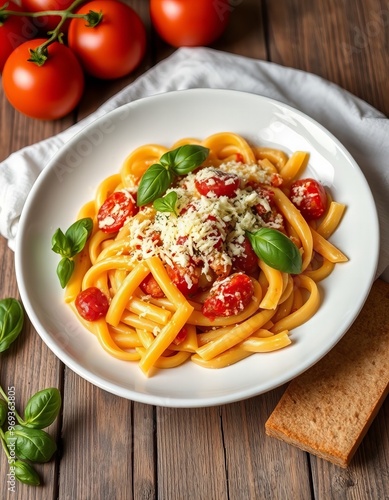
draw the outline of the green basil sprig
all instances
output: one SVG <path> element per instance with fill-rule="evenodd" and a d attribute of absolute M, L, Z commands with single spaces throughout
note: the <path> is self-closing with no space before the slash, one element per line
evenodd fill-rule
<path fill-rule="evenodd" d="M 57 267 L 57 275 L 60 281 L 61 287 L 65 288 L 74 270 L 74 261 L 72 260 L 75 255 L 82 251 L 93 229 L 93 220 L 90 218 L 84 218 L 77 221 L 70 226 L 64 234 L 60 228 L 57 229 L 52 238 L 52 249 L 55 253 L 59 254 L 62 258 Z"/>
<path fill-rule="evenodd" d="M 0 394 L 5 399 L 0 399 L 0 440 L 7 455 L 10 466 L 10 473 L 14 475 L 16 480 L 29 485 L 40 485 L 40 480 L 39 476 L 33 467 L 33 463 L 44 463 L 50 460 L 57 448 L 56 442 L 50 434 L 42 429 L 52 424 L 59 414 L 61 403 L 61 396 L 59 390 L 55 388 L 48 388 L 35 393 L 28 401 L 24 413 L 24 420 L 15 408 L 14 401 L 10 401 L 0 385 Z M 7 431 L 2 429 L 7 424 Z"/>
<path fill-rule="evenodd" d="M 20 415 L 15 406 L 14 387 L 8 389 L 13 391 L 12 398 L 10 393 L 6 393 L 0 384 L 0 441 L 6 454 L 10 468 L 9 475 L 23 483 L 36 486 L 40 484 L 40 479 L 32 464 L 46 462 L 50 460 L 57 448 L 55 440 L 43 429 L 52 424 L 59 414 L 62 401 L 60 391 L 55 388 L 49 388 L 39 391 L 28 400 L 24 413 L 24 420 Z M 0 300 L 0 351 L 6 350 L 20 333 L 24 320 L 24 311 L 19 301 L 11 298 Z M 74 248 L 81 248 L 82 240 L 77 238 L 77 230 L 74 234 L 72 229 L 68 233 L 68 238 Z"/>
<path fill-rule="evenodd" d="M 143 206 L 161 197 L 171 185 L 176 176 L 188 174 L 201 165 L 205 160 L 209 153 L 209 149 L 198 145 L 185 145 L 177 148 L 162 155 L 159 163 L 150 166 L 143 175 L 138 186 L 137 197 L 137 206 Z"/>
<path fill-rule="evenodd" d="M 177 215 L 176 210 L 177 197 L 178 198 L 176 191 L 172 191 L 169 193 L 161 198 L 157 198 L 153 203 L 154 208 L 158 211 L 163 212 L 169 212 L 173 213 Z"/>
<path fill-rule="evenodd" d="M 302 267 L 302 258 L 299 250 L 295 244 L 285 235 L 279 231 L 271 228 L 264 227 L 254 232 L 246 231 L 246 234 L 256 255 L 268 265 L 277 270 L 291 274 L 297 274 L 301 273 Z"/>
<path fill-rule="evenodd" d="M 5 351 L 13 343 L 20 333 L 22 329 L 24 321 L 24 312 L 21 303 L 17 300 L 13 298 L 8 298 L 0 300 L 0 352 Z"/>

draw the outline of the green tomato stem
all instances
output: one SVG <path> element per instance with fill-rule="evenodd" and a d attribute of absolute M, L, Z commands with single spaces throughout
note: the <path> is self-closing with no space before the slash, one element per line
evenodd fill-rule
<path fill-rule="evenodd" d="M 29 61 L 41 66 L 44 64 L 47 59 L 47 47 L 57 40 L 62 44 L 62 36 L 61 29 L 68 18 L 76 18 L 85 19 L 87 26 L 94 27 L 102 20 L 102 13 L 98 12 L 90 11 L 86 14 L 77 14 L 73 12 L 77 7 L 86 0 L 75 0 L 66 10 L 51 10 L 35 12 L 21 12 L 9 10 L 0 10 L 0 26 L 4 21 L 5 17 L 10 15 L 36 18 L 37 17 L 52 15 L 62 17 L 55 29 L 47 34 L 51 35 L 46 41 L 35 49 L 30 51 L 31 56 Z"/>

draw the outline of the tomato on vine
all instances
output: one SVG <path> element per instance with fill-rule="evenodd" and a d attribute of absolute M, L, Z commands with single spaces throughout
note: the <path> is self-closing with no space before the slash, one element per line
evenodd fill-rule
<path fill-rule="evenodd" d="M 24 16 L 4 15 L 3 16 L 0 10 L 0 72 L 2 72 L 6 61 L 9 56 L 16 47 L 33 37 L 35 33 L 32 25 L 28 19 Z M 6 9 L 11 11 L 22 12 L 22 8 L 11 0 L 10 1 L 0 0 L 0 7 L 5 6 Z"/>
<path fill-rule="evenodd" d="M 68 9 L 74 0 L 21 0 L 21 5 L 24 11 L 32 12 L 51 11 L 58 11 Z M 41 32 L 46 32 L 54 30 L 57 26 L 61 19 L 61 16 L 57 15 L 50 15 L 48 16 L 41 16 L 34 18 L 34 24 Z M 68 21 L 61 29 L 62 32 L 66 32 L 68 23 Z"/>
<path fill-rule="evenodd" d="M 52 43 L 34 55 L 34 49 L 38 52 L 38 47 L 45 43 L 46 39 L 36 39 L 25 42 L 14 50 L 8 58 L 4 67 L 2 80 L 5 95 L 14 108 L 29 117 L 47 120 L 59 119 L 71 112 L 80 101 L 84 88 L 84 75 L 80 64 L 74 53 L 65 45 L 56 41 Z M 37 62 L 32 61 L 35 57 Z"/>
<path fill-rule="evenodd" d="M 92 27 L 85 23 L 84 19 L 75 18 L 71 20 L 68 33 L 68 45 L 72 49 L 79 59 L 86 72 L 95 77 L 103 79 L 114 79 L 122 77 L 130 73 L 142 62 L 146 49 L 146 30 L 140 17 L 131 7 L 117 0 L 93 0 L 83 5 L 76 14 L 86 14 L 91 11 L 102 14 L 101 20 Z"/>

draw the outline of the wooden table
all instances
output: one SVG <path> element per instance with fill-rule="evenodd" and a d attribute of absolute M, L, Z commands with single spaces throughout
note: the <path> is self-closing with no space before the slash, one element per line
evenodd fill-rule
<path fill-rule="evenodd" d="M 0 498 L 77 500 L 82 499 L 202 499 L 206 500 L 233 499 L 383 499 L 389 496 L 389 401 L 385 402 L 358 451 L 349 469 L 345 470 L 264 435 L 264 424 L 285 389 L 281 387 L 268 393 L 243 402 L 205 409 L 174 409 L 154 407 L 125 400 L 98 389 L 65 367 L 44 344 L 28 322 L 22 334 L 9 351 L 1 355 L 0 374 L 2 387 L 15 386 L 17 405 L 21 406 L 34 391 L 51 386 L 59 387 L 63 396 L 63 412 L 51 429 L 58 442 L 59 450 L 52 461 L 37 468 L 45 484 L 38 488 L 16 484 L 16 493 L 7 492 L 7 461 L 3 453 L 1 459 Z M 389 111 L 388 75 L 389 61 L 389 5 L 387 0 L 272 0 L 235 0 L 231 2 L 232 18 L 227 31 L 213 48 L 275 62 L 315 73 L 344 87 L 388 115 Z M 149 49 L 143 64 L 134 74 L 113 83 L 88 81 L 88 90 L 76 114 L 54 122 L 41 122 L 27 118 L 14 111 L 1 93 L 0 161 L 16 150 L 59 132 L 90 113 L 100 104 L 174 50 L 160 41 L 150 27 L 147 0 L 127 0 L 142 17 L 149 32 Z M 0 238 L 0 298 L 18 295 L 14 271 L 14 257 L 5 240 Z"/>

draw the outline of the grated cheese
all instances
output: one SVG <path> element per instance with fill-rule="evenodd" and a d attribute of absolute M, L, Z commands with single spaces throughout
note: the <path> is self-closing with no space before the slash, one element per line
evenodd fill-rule
<path fill-rule="evenodd" d="M 174 187 L 167 190 L 166 194 L 172 191 L 177 192 L 176 214 L 167 212 L 155 212 L 154 208 L 146 207 L 141 220 L 135 217 L 130 221 L 129 228 L 130 255 L 133 260 L 142 260 L 155 255 L 170 266 L 175 264 L 184 268 L 193 267 L 193 263 L 202 267 L 202 272 L 209 280 L 215 272 L 219 277 L 228 274 L 232 264 L 232 258 L 244 255 L 243 243 L 246 230 L 253 231 L 265 226 L 276 228 L 282 226 L 282 220 L 275 219 L 266 224 L 254 207 L 261 204 L 265 212 L 271 211 L 270 203 L 248 184 L 253 182 L 270 185 L 272 175 L 257 164 L 249 165 L 236 162 L 228 162 L 216 167 L 207 167 L 181 178 Z M 233 173 L 240 177 L 240 186 L 233 197 L 221 196 L 200 195 L 195 186 L 195 180 L 212 182 L 218 169 L 224 172 Z M 191 285 L 189 274 L 183 278 Z"/>

